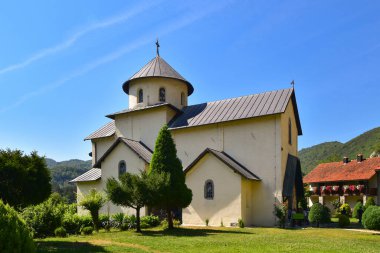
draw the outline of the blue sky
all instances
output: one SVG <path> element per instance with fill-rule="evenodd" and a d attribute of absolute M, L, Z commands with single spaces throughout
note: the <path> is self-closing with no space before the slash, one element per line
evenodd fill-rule
<path fill-rule="evenodd" d="M 299 147 L 303 148 L 326 141 L 336 140 L 344 142 L 367 130 L 380 126 L 379 110 L 380 106 L 380 1 L 307 1 L 303 0 L 281 1 L 264 0 L 260 1 L 102 1 L 3 1 L 0 7 L 0 148 L 22 149 L 26 152 L 36 150 L 41 154 L 59 161 L 74 158 L 87 159 L 92 145 L 82 139 L 108 121 L 105 115 L 128 107 L 128 97 L 121 89 L 121 84 L 155 56 L 155 38 L 160 39 L 162 57 L 194 85 L 195 90 L 188 103 L 193 104 L 289 87 L 294 78 L 298 104 L 304 135 L 299 138 Z"/>

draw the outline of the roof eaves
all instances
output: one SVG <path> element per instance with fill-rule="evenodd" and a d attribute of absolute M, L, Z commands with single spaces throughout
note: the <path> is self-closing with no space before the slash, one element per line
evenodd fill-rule
<path fill-rule="evenodd" d="M 114 120 L 116 115 L 126 114 L 140 111 L 144 111 L 152 109 L 159 108 L 165 106 L 167 106 L 177 112 L 177 113 L 182 111 L 170 103 L 158 103 L 160 104 L 151 105 L 143 107 L 132 109 L 128 109 L 120 111 L 106 115 L 106 117 L 110 118 Z"/>
<path fill-rule="evenodd" d="M 261 179 L 238 162 L 230 156 L 224 152 L 219 151 L 211 149 L 212 148 L 206 148 L 191 164 L 187 166 L 187 167 L 184 171 L 185 174 L 189 172 L 207 153 L 211 153 L 212 154 L 230 168 L 235 172 L 248 179 L 252 180 L 261 181 Z M 233 166 L 220 156 L 218 153 L 222 153 L 224 155 L 229 159 L 235 163 L 244 171 L 250 175 L 247 175 Z"/>

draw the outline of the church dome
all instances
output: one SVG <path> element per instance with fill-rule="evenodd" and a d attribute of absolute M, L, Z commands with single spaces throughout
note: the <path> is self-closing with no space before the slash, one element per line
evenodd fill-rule
<path fill-rule="evenodd" d="M 183 77 L 173 68 L 161 57 L 158 55 L 154 58 L 142 68 L 137 72 L 128 80 L 123 83 L 123 89 L 126 94 L 129 94 L 130 82 L 134 80 L 152 77 L 162 78 L 166 78 L 175 79 L 181 81 L 187 85 L 188 95 L 189 97 L 193 93 L 194 89 L 190 82 L 189 82 Z"/>

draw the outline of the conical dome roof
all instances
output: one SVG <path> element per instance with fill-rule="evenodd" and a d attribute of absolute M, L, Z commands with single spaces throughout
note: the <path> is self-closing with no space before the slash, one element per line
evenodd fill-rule
<path fill-rule="evenodd" d="M 176 79 L 182 81 L 187 85 L 188 89 L 188 96 L 189 96 L 193 93 L 194 89 L 190 82 L 189 82 L 183 77 L 173 68 L 162 58 L 158 55 L 154 58 L 142 68 L 131 77 L 130 79 L 123 83 L 123 89 L 125 93 L 129 94 L 129 85 L 132 80 L 141 79 L 139 78 L 156 77 L 169 78 Z"/>

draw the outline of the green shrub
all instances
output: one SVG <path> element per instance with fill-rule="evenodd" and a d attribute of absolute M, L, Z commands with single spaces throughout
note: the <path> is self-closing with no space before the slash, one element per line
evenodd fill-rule
<path fill-rule="evenodd" d="M 346 215 L 339 214 L 338 216 L 339 222 L 339 227 L 346 227 L 350 225 L 350 220 L 348 216 Z"/>
<path fill-rule="evenodd" d="M 180 228 L 181 222 L 181 221 L 177 219 L 173 219 L 173 226 L 178 228 L 179 226 Z"/>
<path fill-rule="evenodd" d="M 59 227 L 55 229 L 54 232 L 55 236 L 58 237 L 66 237 L 67 235 L 66 229 L 62 227 Z"/>
<path fill-rule="evenodd" d="M 0 252 L 15 252 L 13 253 L 35 252 L 35 247 L 30 232 L 27 227 L 24 221 L 14 209 L 8 205 L 4 205 L 0 199 Z"/>
<path fill-rule="evenodd" d="M 319 203 L 316 203 L 311 207 L 308 218 L 311 223 L 316 223 L 318 227 L 320 223 L 329 223 L 330 221 L 330 210 L 325 206 Z"/>
<path fill-rule="evenodd" d="M 113 215 L 112 218 L 114 220 L 115 224 L 115 226 L 121 228 L 122 224 L 123 226 L 125 216 L 124 213 L 117 213 Z"/>
<path fill-rule="evenodd" d="M 90 215 L 82 215 L 84 216 L 79 216 L 80 218 L 80 223 L 82 228 L 84 227 L 88 227 L 92 226 L 93 228 L 93 221 Z"/>
<path fill-rule="evenodd" d="M 140 223 L 141 228 L 145 228 L 154 227 L 158 226 L 160 223 L 159 217 L 158 216 L 154 216 L 150 215 L 152 216 L 145 216 L 141 218 Z"/>
<path fill-rule="evenodd" d="M 242 219 L 238 219 L 238 224 L 240 228 L 244 228 L 245 226 L 244 221 Z"/>
<path fill-rule="evenodd" d="M 352 217 L 355 218 L 359 218 L 358 215 L 358 211 L 361 207 L 363 210 L 363 205 L 361 201 L 358 201 L 355 205 L 353 210 Z"/>
<path fill-rule="evenodd" d="M 286 219 L 287 213 L 287 208 L 286 204 L 282 203 L 278 204 L 276 204 L 274 205 L 274 209 L 273 213 L 278 219 L 278 224 L 280 228 L 285 228 Z"/>
<path fill-rule="evenodd" d="M 368 197 L 367 201 L 366 199 L 366 204 L 364 206 L 364 211 L 370 206 L 374 206 L 376 205 L 375 201 L 373 197 Z"/>
<path fill-rule="evenodd" d="M 70 234 L 78 234 L 80 233 L 80 229 L 82 226 L 82 220 L 80 216 L 76 214 L 65 213 L 65 214 L 62 221 L 62 225 L 65 230 Z"/>
<path fill-rule="evenodd" d="M 164 230 L 168 228 L 168 223 L 167 219 L 165 219 L 161 221 L 160 225 L 162 228 Z"/>
<path fill-rule="evenodd" d="M 81 229 L 81 233 L 84 235 L 90 235 L 92 234 L 94 229 L 93 228 L 92 226 L 86 226 L 88 227 L 84 227 Z"/>
<path fill-rule="evenodd" d="M 205 221 L 206 226 L 210 225 L 209 224 L 209 220 L 208 217 Z"/>
<path fill-rule="evenodd" d="M 352 215 L 351 214 L 351 206 L 350 208 L 349 204 L 345 203 L 346 204 L 342 204 L 339 209 L 339 211 L 341 214 L 343 210 L 345 210 L 345 214 L 348 216 Z"/>
<path fill-rule="evenodd" d="M 110 218 L 111 217 L 105 214 L 100 214 L 99 217 L 100 226 L 101 228 L 105 228 L 105 227 L 109 222 Z"/>
<path fill-rule="evenodd" d="M 380 206 L 369 206 L 365 211 L 363 214 L 362 223 L 365 228 L 373 230 L 380 230 Z"/>
<path fill-rule="evenodd" d="M 136 216 L 134 215 L 130 215 L 132 216 L 125 216 L 124 218 L 124 222 L 125 226 L 129 229 L 133 229 L 136 228 Z"/>
<path fill-rule="evenodd" d="M 54 236 L 54 230 L 60 226 L 65 212 L 68 206 L 60 196 L 56 194 L 52 194 L 50 198 L 44 202 L 38 205 L 28 207 L 23 210 L 22 215 L 26 223 L 32 232 L 34 237 L 41 238 L 49 236 Z"/>

